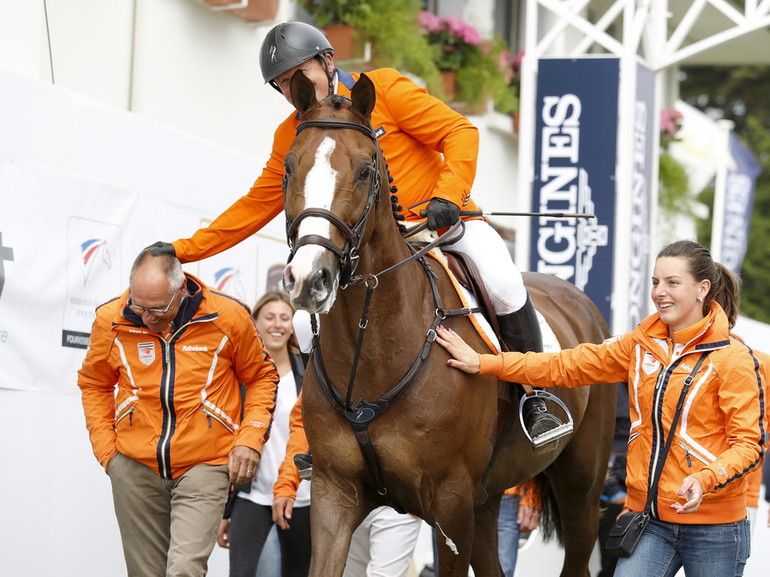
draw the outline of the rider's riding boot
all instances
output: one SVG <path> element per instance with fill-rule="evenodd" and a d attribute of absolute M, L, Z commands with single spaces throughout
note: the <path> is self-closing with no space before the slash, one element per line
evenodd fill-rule
<path fill-rule="evenodd" d="M 546 403 L 539 395 L 551 395 L 539 389 L 535 389 L 535 394 L 527 396 L 520 408 L 523 413 L 522 421 L 527 430 L 535 451 L 539 453 L 546 453 L 555 449 L 558 445 L 557 441 L 571 432 L 572 427 L 564 425 L 560 419 L 549 413 Z M 543 352 L 542 336 L 538 319 L 532 300 L 528 297 L 524 306 L 518 311 L 498 317 L 502 338 L 510 351 L 525 352 L 534 351 Z"/>
<path fill-rule="evenodd" d="M 299 453 L 294 456 L 293 460 L 299 471 L 300 478 L 304 480 L 311 480 L 312 472 L 312 455 L 309 453 L 305 454 Z"/>

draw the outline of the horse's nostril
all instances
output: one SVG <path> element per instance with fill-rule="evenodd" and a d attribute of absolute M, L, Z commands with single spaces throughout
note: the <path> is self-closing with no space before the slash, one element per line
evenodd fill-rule
<path fill-rule="evenodd" d="M 328 273 L 325 269 L 320 271 L 315 283 L 316 288 L 321 289 L 325 288 L 327 284 Z"/>
<path fill-rule="evenodd" d="M 291 292 L 294 288 L 296 281 L 294 274 L 292 272 L 290 267 L 287 267 L 282 280 L 285 292 Z"/>

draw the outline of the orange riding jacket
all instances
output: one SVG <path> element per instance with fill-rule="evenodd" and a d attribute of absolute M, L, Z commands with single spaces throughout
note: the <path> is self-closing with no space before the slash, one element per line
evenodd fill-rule
<path fill-rule="evenodd" d="M 128 291 L 99 307 L 92 327 L 90 347 L 79 373 L 78 384 L 81 390 L 86 422 L 95 456 L 105 469 L 115 453 L 119 452 L 146 465 L 166 479 L 177 478 L 196 464 L 225 465 L 233 445 L 247 446 L 260 452 L 269 435 L 279 376 L 258 335 L 247 306 L 231 297 L 212 291 L 191 275 L 187 275 L 188 289 L 185 303 L 174 321 L 175 330 L 167 340 L 144 326 L 140 317 L 127 308 Z M 240 382 L 247 388 L 242 420 Z"/>
<path fill-rule="evenodd" d="M 367 72 L 376 89 L 376 103 L 372 115 L 372 123 L 398 191 L 399 203 L 407 220 L 420 220 L 419 211 L 427 208 L 427 202 L 409 209 L 412 205 L 437 197 L 448 200 L 465 210 L 479 210 L 470 198 L 471 188 L 475 177 L 479 138 L 477 129 L 464 117 L 450 108 L 394 69 L 386 68 Z M 198 230 L 191 238 L 178 240 L 173 243 L 178 258 L 183 262 L 195 261 L 214 255 L 239 243 L 259 230 L 283 210 L 283 194 L 284 158 L 294 138 L 299 121 L 298 114 L 293 113 L 276 128 L 271 154 L 264 169 L 247 194 L 239 199 L 207 227 Z M 351 88 L 360 75 L 338 70 L 338 94 L 349 97 Z"/>
<path fill-rule="evenodd" d="M 480 355 L 480 374 L 496 375 L 507 381 L 543 386 L 573 387 L 604 382 L 628 381 L 631 423 L 628 446 L 627 482 L 628 494 L 626 506 L 638 512 L 644 508 L 652 470 L 663 465 L 653 514 L 660 520 L 684 524 L 709 524 L 735 522 L 746 518 L 746 476 L 761 464 L 765 448 L 765 400 L 759 363 L 747 345 L 729 336 L 728 318 L 715 302 L 708 316 L 692 326 L 676 333 L 676 343 L 685 343 L 683 350 L 674 352 L 667 328 L 657 313 L 643 320 L 635 330 L 597 345 L 585 344 L 556 353 L 503 353 L 499 355 Z M 655 460 L 665 443 L 684 381 L 690 374 L 700 355 L 707 350 L 709 354 L 696 376 L 688 393 L 669 454 L 664 464 Z M 704 499 L 695 513 L 677 515 L 670 505 L 684 499 L 677 494 L 684 478 L 693 474 L 704 488 Z"/>

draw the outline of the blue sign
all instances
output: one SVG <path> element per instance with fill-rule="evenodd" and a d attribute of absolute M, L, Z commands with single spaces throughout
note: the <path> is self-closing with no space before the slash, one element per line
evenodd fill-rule
<path fill-rule="evenodd" d="M 615 171 L 617 155 L 619 60 L 615 58 L 586 58 L 582 59 L 544 59 L 539 61 L 537 97 L 533 195 L 533 212 L 586 213 L 596 215 L 591 219 L 539 217 L 532 227 L 530 260 L 533 270 L 557 276 L 573 283 L 592 299 L 611 327 L 611 299 L 613 274 L 613 252 L 610 240 L 613 234 L 616 203 Z"/>

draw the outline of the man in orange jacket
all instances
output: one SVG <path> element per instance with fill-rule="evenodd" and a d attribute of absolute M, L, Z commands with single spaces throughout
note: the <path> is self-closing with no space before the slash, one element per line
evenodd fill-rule
<path fill-rule="evenodd" d="M 111 479 L 115 507 L 129 576 L 161 575 L 185 577 L 204 576 L 227 498 L 229 483 L 251 482 L 271 426 L 278 375 L 256 331 L 247 306 L 228 296 L 212 291 L 192 275 L 186 275 L 176 257 L 144 249 L 133 264 L 128 291 L 97 308 L 89 349 L 78 377 L 89 435 L 95 456 Z M 240 382 L 247 390 L 241 419 Z"/>
<path fill-rule="evenodd" d="M 470 196 L 475 175 L 478 150 L 478 131 L 468 120 L 394 69 L 385 68 L 366 72 L 376 88 L 376 100 L 371 122 L 398 188 L 402 217 L 409 221 L 423 220 L 419 211 L 425 210 L 429 229 L 434 230 L 449 227 L 458 221 L 461 210 L 478 211 Z M 172 244 L 158 242 L 154 250 L 172 252 L 183 262 L 195 261 L 218 253 L 251 236 L 283 210 L 284 158 L 295 136 L 299 121 L 298 114 L 292 113 L 276 129 L 272 150 L 266 166 L 247 194 L 239 199 L 207 227 L 199 230 L 190 238 L 177 240 Z M 451 247 L 468 255 L 480 271 L 498 318 L 504 343 L 513 351 L 542 351 L 542 338 L 539 323 L 521 276 L 503 240 L 485 220 L 477 217 L 466 219 L 465 235 Z M 263 78 L 291 102 L 289 79 L 298 70 L 313 82 L 319 101 L 334 93 L 348 97 L 359 76 L 335 67 L 332 47 L 324 35 L 314 27 L 300 22 L 287 22 L 276 26 L 268 33 L 261 49 L 260 61 Z M 545 451 L 556 447 L 554 441 L 570 432 L 557 417 L 549 414 L 542 398 L 533 397 L 524 405 L 524 421 L 535 446 Z"/>

